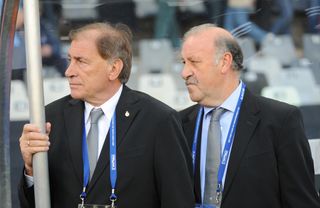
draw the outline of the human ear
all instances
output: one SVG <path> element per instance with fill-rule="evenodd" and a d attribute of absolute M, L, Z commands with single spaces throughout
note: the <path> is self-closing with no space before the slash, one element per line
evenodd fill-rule
<path fill-rule="evenodd" d="M 111 65 L 111 67 L 112 67 L 110 72 L 109 75 L 110 80 L 113 80 L 118 79 L 119 76 L 123 68 L 123 61 L 120 59 L 118 58 L 114 60 L 113 61 Z"/>
<path fill-rule="evenodd" d="M 222 73 L 226 73 L 228 70 L 232 69 L 232 64 L 233 58 L 231 53 L 229 52 L 225 52 L 222 57 L 221 62 L 222 66 L 221 71 Z"/>

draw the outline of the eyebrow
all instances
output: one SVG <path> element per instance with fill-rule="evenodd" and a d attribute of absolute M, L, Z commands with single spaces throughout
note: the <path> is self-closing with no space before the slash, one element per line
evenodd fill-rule
<path fill-rule="evenodd" d="M 74 56 L 72 57 L 69 53 L 68 55 L 68 59 L 72 59 L 71 58 L 78 60 L 83 60 L 87 61 L 87 59 L 81 56 Z"/>
<path fill-rule="evenodd" d="M 194 56 L 190 56 L 186 58 L 189 60 L 195 60 L 199 61 L 202 59 L 200 57 Z"/>

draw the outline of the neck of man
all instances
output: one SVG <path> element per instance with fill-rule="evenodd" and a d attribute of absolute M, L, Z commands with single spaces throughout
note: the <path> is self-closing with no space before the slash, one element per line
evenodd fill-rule
<path fill-rule="evenodd" d="M 89 103 L 95 107 L 99 107 L 100 106 L 106 102 L 114 96 L 118 91 L 122 84 L 120 81 L 118 82 L 116 82 L 108 86 L 108 89 L 101 93 L 100 94 L 96 94 L 94 98 L 90 100 L 84 100 Z"/>
<path fill-rule="evenodd" d="M 216 107 L 221 105 L 236 89 L 239 86 L 240 82 L 239 76 L 235 74 L 234 76 L 230 76 L 222 82 L 222 83 L 218 89 L 215 89 L 215 93 L 212 94 L 214 95 L 207 100 L 202 103 L 199 103 L 207 107 Z"/>

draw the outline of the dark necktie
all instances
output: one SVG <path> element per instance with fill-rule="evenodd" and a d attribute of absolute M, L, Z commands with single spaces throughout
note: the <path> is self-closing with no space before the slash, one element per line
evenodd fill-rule
<path fill-rule="evenodd" d="M 216 205 L 216 201 L 215 199 L 216 195 L 217 181 L 218 170 L 220 162 L 221 140 L 221 129 L 220 125 L 219 120 L 224 110 L 223 108 L 218 108 L 213 110 L 208 131 L 207 146 L 206 158 L 205 177 L 205 185 L 203 203 L 209 205 Z"/>
<path fill-rule="evenodd" d="M 97 162 L 98 154 L 98 141 L 99 135 L 98 126 L 98 122 L 99 118 L 103 115 L 103 112 L 101 108 L 97 109 L 93 109 L 90 114 L 91 122 L 90 130 L 89 130 L 87 138 L 88 150 L 89 159 L 90 171 L 90 179 L 91 179 Z"/>

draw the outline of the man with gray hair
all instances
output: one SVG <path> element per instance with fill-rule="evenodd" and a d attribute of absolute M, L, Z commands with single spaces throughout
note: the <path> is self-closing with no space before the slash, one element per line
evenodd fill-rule
<path fill-rule="evenodd" d="M 320 202 L 318 194 L 315 188 L 313 162 L 308 142 L 304 132 L 302 117 L 297 107 L 284 103 L 254 95 L 246 88 L 245 83 L 239 78 L 242 67 L 243 58 L 241 50 L 235 39 L 228 31 L 211 24 L 204 24 L 191 29 L 184 36 L 181 54 L 184 67 L 181 74 L 187 86 L 190 97 L 197 104 L 180 112 L 183 124 L 183 128 L 192 152 L 194 179 L 194 187 L 196 198 L 196 207 L 247 208 L 319 208 Z"/>

